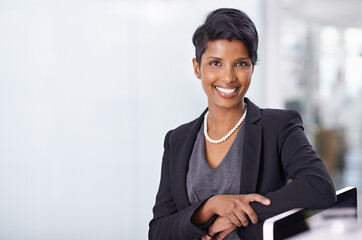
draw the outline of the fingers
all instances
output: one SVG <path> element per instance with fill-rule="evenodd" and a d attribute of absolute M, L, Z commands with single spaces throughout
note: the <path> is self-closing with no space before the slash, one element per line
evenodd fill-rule
<path fill-rule="evenodd" d="M 213 239 L 206 235 L 202 237 L 201 240 L 211 240 Z"/>
<path fill-rule="evenodd" d="M 226 230 L 220 232 L 214 237 L 212 238 L 218 240 L 222 240 L 227 237 L 230 233 L 236 229 L 236 227 L 234 226 L 228 229 L 224 229 Z"/>
<path fill-rule="evenodd" d="M 249 201 L 249 202 L 253 202 L 255 201 L 260 203 L 264 205 L 270 205 L 271 203 L 270 199 L 267 198 L 261 195 L 257 194 L 248 194 L 247 197 Z"/>
<path fill-rule="evenodd" d="M 237 226 L 241 226 L 242 224 L 242 220 L 244 221 L 246 221 L 241 218 L 241 219 L 236 215 L 234 214 L 237 214 L 242 215 L 240 211 L 234 211 L 236 212 L 232 211 L 234 212 L 227 213 L 225 217 L 229 219 L 232 223 L 233 225 Z"/>
<path fill-rule="evenodd" d="M 215 234 L 219 232 L 224 231 L 227 229 L 229 229 L 236 228 L 236 227 L 228 218 L 219 216 L 210 226 L 208 229 L 208 232 L 210 236 L 214 236 Z"/>
<path fill-rule="evenodd" d="M 252 223 L 255 224 L 258 222 L 258 216 L 252 207 L 248 204 L 243 208 L 243 210 L 247 215 Z M 248 222 L 248 219 L 245 220 Z M 246 225 L 242 224 L 245 226 L 248 226 Z"/>
<path fill-rule="evenodd" d="M 258 202 L 264 205 L 271 205 L 271 200 L 257 193 L 253 194 L 228 195 L 216 195 L 213 200 L 213 212 L 219 216 L 223 216 L 230 220 L 232 224 L 239 227 L 242 226 L 247 226 L 249 223 L 249 219 L 255 225 L 258 221 L 258 217 L 254 209 L 250 206 L 250 202 Z"/>
<path fill-rule="evenodd" d="M 218 234 L 217 237 L 216 235 L 214 239 L 217 240 L 222 240 L 225 238 L 223 237 L 222 236 Z"/>
<path fill-rule="evenodd" d="M 225 217 L 227 217 L 234 225 L 239 227 L 242 226 L 248 226 L 249 222 L 248 216 L 253 224 L 254 224 L 258 222 L 258 217 L 254 210 L 249 204 L 250 200 L 245 198 L 247 196 L 243 196 L 244 200 L 240 200 L 235 206 L 231 206 L 227 212 L 224 213 L 226 213 Z"/>
<path fill-rule="evenodd" d="M 236 214 L 236 215 L 241 224 L 242 225 L 235 225 L 239 227 L 243 226 L 246 227 L 249 223 L 249 221 L 244 212 L 246 211 L 238 211 L 234 213 Z"/>
<path fill-rule="evenodd" d="M 259 202 L 264 205 L 270 205 L 271 201 L 267 198 L 261 195 L 257 194 L 248 194 L 246 197 L 249 202 L 243 209 L 243 210 L 248 216 L 252 223 L 255 224 L 258 222 L 258 217 L 256 213 L 253 208 L 248 204 L 251 202 L 255 202 L 253 201 Z"/>
<path fill-rule="evenodd" d="M 216 239 L 223 239 L 230 233 L 234 230 L 236 229 L 236 227 L 228 218 L 219 216 L 211 225 L 208 229 L 208 234 L 213 237 L 211 238 L 207 236 L 206 237 L 207 240 Z"/>
<path fill-rule="evenodd" d="M 254 193 L 256 194 L 239 195 L 240 203 L 242 204 L 238 204 L 238 209 L 241 211 L 236 211 L 234 212 L 236 216 L 237 216 L 242 225 L 246 227 L 249 223 L 249 220 L 255 225 L 258 221 L 258 216 L 254 210 L 250 205 L 250 202 L 254 202 L 254 201 L 262 203 L 264 205 L 270 205 L 271 203 L 270 199 L 267 198 L 259 194 Z M 236 224 L 235 224 L 237 226 L 241 226 Z M 249 219 L 246 216 L 246 214 L 249 218 Z"/>
<path fill-rule="evenodd" d="M 208 234 L 211 236 L 214 236 L 216 233 L 217 232 L 209 228 L 208 230 Z M 207 235 L 207 237 L 208 237 L 208 236 Z"/>
<path fill-rule="evenodd" d="M 228 236 L 226 235 L 230 234 L 225 232 L 220 232 L 220 233 L 216 235 L 214 239 L 218 240 L 222 240 Z"/>

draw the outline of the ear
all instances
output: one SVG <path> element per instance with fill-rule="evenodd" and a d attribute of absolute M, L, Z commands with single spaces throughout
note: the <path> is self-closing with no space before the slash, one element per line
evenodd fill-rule
<path fill-rule="evenodd" d="M 201 79 L 200 66 L 196 58 L 193 58 L 193 62 L 194 72 L 195 76 L 199 79 Z"/>

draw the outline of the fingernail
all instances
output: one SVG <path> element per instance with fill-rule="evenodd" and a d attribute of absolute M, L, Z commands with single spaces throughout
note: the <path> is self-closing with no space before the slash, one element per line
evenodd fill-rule
<path fill-rule="evenodd" d="M 270 204 L 270 200 L 265 200 L 266 205 L 267 204 Z"/>

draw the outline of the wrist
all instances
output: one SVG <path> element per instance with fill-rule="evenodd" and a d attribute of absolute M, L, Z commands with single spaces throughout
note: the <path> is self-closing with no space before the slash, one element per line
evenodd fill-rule
<path fill-rule="evenodd" d="M 191 221 L 194 225 L 199 226 L 203 224 L 212 218 L 215 214 L 211 209 L 213 205 L 209 203 L 211 202 L 213 202 L 209 200 L 213 197 L 211 197 L 202 204 L 194 213 L 191 219 Z"/>
<path fill-rule="evenodd" d="M 217 209 L 218 207 L 217 202 L 220 197 L 220 195 L 214 195 L 216 196 L 212 196 L 207 202 L 208 207 L 207 205 L 207 207 L 211 214 L 212 212 L 213 216 L 215 214 L 219 214 L 217 213 Z"/>

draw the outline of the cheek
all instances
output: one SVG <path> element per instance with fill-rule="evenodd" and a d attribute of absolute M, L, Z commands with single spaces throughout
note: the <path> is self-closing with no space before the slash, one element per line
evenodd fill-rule
<path fill-rule="evenodd" d="M 205 93 L 207 94 L 212 91 L 212 87 L 213 88 L 211 83 L 207 81 L 203 78 L 201 82 L 202 83 L 202 87 Z"/>
<path fill-rule="evenodd" d="M 251 73 L 247 72 L 243 72 L 245 73 L 240 73 L 239 77 L 238 75 L 239 83 L 241 84 L 242 88 L 241 94 L 245 94 L 248 90 L 251 83 L 252 73 L 250 72 Z"/>
<path fill-rule="evenodd" d="M 241 72 L 238 78 L 243 82 L 245 83 L 249 82 L 250 83 L 252 76 L 252 71 L 247 71 L 245 72 Z"/>
<path fill-rule="evenodd" d="M 207 95 L 213 91 L 213 84 L 217 79 L 217 75 L 208 71 L 209 72 L 206 72 L 202 73 L 201 81 L 202 85 L 204 91 Z"/>
<path fill-rule="evenodd" d="M 201 78 L 203 82 L 203 83 L 207 84 L 211 84 L 217 80 L 218 78 L 218 74 L 217 72 L 208 70 L 209 71 L 202 71 L 201 74 Z"/>

